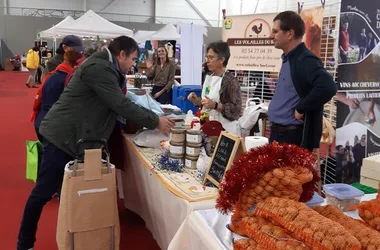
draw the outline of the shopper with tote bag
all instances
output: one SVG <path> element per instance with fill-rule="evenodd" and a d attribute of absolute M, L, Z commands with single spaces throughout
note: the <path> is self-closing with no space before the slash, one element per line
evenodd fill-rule
<path fill-rule="evenodd" d="M 26 250 L 33 249 L 36 239 L 37 225 L 44 206 L 51 198 L 62 183 L 66 164 L 76 156 L 76 144 L 81 139 L 107 140 L 114 128 L 117 116 L 123 116 L 127 121 L 132 121 L 151 129 L 157 129 L 166 135 L 168 135 L 175 122 L 166 117 L 159 117 L 154 113 L 131 102 L 122 92 L 120 86 L 125 80 L 125 76 L 137 59 L 139 47 L 133 39 L 125 36 L 121 36 L 114 39 L 106 50 L 94 54 L 80 65 L 74 74 L 58 101 L 53 105 L 41 123 L 39 131 L 44 138 L 43 142 L 44 146 L 42 163 L 37 182 L 26 204 L 18 238 L 17 250 Z M 100 143 L 90 143 L 86 148 L 98 148 Z M 105 216 L 107 211 L 103 211 Z"/>

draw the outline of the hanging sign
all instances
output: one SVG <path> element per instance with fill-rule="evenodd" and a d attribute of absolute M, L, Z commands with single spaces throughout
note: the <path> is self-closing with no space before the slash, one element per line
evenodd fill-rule
<path fill-rule="evenodd" d="M 222 31 L 222 37 L 230 46 L 231 55 L 227 68 L 234 70 L 246 70 L 272 72 L 279 72 L 282 64 L 281 56 L 283 51 L 274 47 L 274 43 L 271 36 L 273 24 L 273 20 L 278 13 L 270 13 L 268 14 L 240 15 L 238 16 L 227 16 L 224 21 Z M 305 23 L 305 35 L 303 39 L 307 48 L 309 48 L 315 55 L 320 56 L 321 39 L 321 35 L 323 20 L 323 16 L 324 10 L 322 6 L 310 9 L 302 10 L 301 17 Z"/>

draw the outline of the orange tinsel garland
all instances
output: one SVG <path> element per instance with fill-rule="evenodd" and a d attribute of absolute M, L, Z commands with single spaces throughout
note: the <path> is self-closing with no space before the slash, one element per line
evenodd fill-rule
<path fill-rule="evenodd" d="M 315 183 L 319 181 L 319 176 L 313 167 L 316 160 L 312 154 L 312 153 L 307 150 L 294 145 L 284 144 L 274 142 L 252 150 L 241 155 L 234 163 L 231 169 L 226 172 L 225 178 L 220 187 L 219 196 L 216 207 L 223 213 L 226 213 L 231 210 L 237 202 L 241 193 L 250 188 L 251 184 L 257 182 L 261 174 L 265 173 L 274 169 L 288 167 L 301 166 L 308 169 L 313 173 L 313 180 L 302 185 L 303 191 L 299 201 L 306 202 L 310 200 L 314 193 Z"/>

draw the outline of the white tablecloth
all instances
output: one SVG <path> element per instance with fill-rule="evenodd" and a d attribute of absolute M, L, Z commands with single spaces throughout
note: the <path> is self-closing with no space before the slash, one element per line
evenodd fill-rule
<path fill-rule="evenodd" d="M 210 209 L 208 210 L 196 211 L 189 215 L 180 228 L 170 244 L 168 250 L 232 250 L 232 238 L 238 239 L 242 237 L 232 233 L 225 227 L 230 221 L 230 215 L 222 215 L 215 209 Z M 363 196 L 362 201 L 375 199 L 377 194 L 371 194 Z M 346 212 L 347 215 L 356 219 L 359 219 L 357 211 Z M 320 205 L 327 205 L 326 201 Z"/>
<path fill-rule="evenodd" d="M 128 79 L 134 78 L 137 76 L 135 75 L 126 75 L 124 76 Z M 181 76 L 179 75 L 175 75 L 175 77 L 173 78 L 177 79 L 181 79 Z M 139 76 L 141 77 L 144 78 L 148 78 L 144 75 Z"/>
<path fill-rule="evenodd" d="M 121 178 L 117 179 L 122 182 L 125 207 L 138 214 L 145 222 L 147 227 L 151 232 L 161 249 L 166 250 L 169 244 L 183 222 L 193 211 L 198 210 L 209 209 L 215 207 L 215 199 L 196 202 L 189 202 L 177 196 L 167 189 L 155 175 L 147 167 L 143 166 L 142 162 L 132 149 L 127 151 L 129 161 L 127 166 L 125 167 L 125 171 L 121 171 Z"/>

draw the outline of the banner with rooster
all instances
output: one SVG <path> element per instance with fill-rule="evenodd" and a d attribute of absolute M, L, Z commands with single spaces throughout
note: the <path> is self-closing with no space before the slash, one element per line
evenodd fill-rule
<path fill-rule="evenodd" d="M 380 1 L 370 1 L 342 0 L 341 5 L 341 10 L 339 34 L 339 41 L 337 53 L 335 60 L 338 64 L 338 92 L 336 96 L 337 104 L 336 159 L 336 172 L 337 180 L 348 183 L 356 182 L 360 181 L 363 158 L 375 155 L 380 154 L 380 46 L 379 42 L 380 38 Z"/>
<path fill-rule="evenodd" d="M 223 40 L 229 44 L 231 52 L 231 56 L 228 65 L 228 69 L 237 70 L 246 70 L 270 72 L 279 72 L 282 62 L 281 57 L 282 51 L 274 48 L 273 41 L 270 37 L 272 30 L 273 20 L 278 13 L 270 13 L 268 14 L 242 15 L 240 16 L 229 16 L 225 18 L 222 33 Z M 309 9 L 301 11 L 301 16 L 305 22 L 306 32 L 303 39 L 307 47 L 314 53 L 319 56 L 321 44 L 321 29 L 323 21 L 323 10 L 322 6 L 317 8 Z"/>

